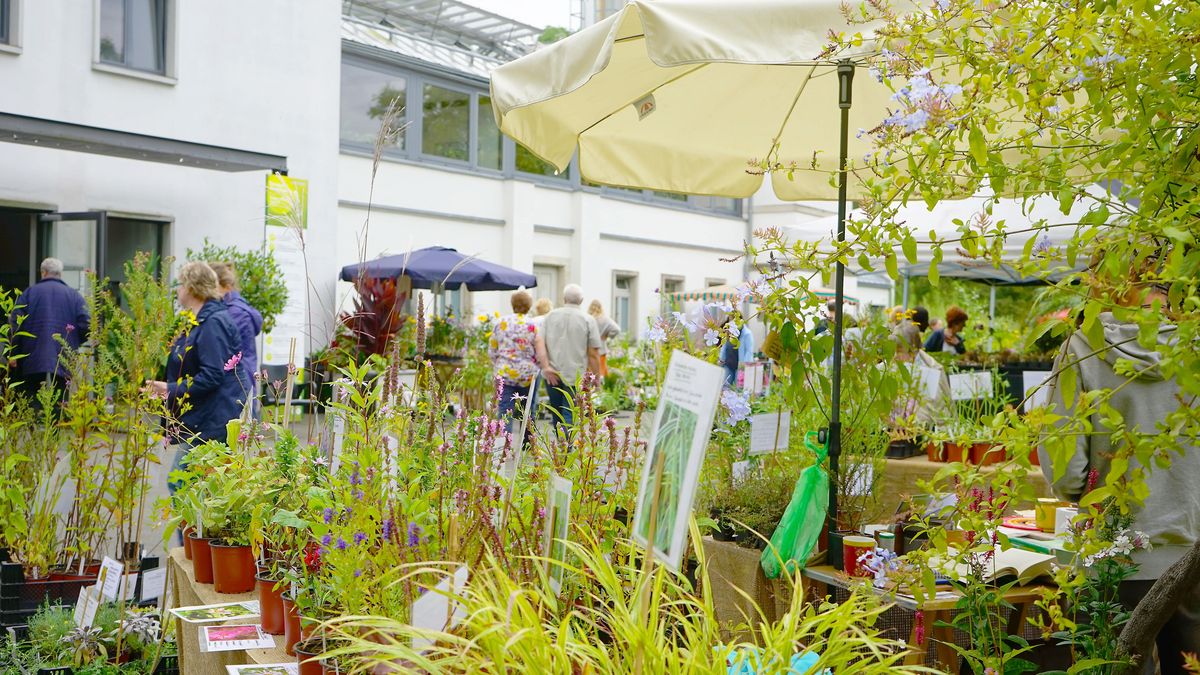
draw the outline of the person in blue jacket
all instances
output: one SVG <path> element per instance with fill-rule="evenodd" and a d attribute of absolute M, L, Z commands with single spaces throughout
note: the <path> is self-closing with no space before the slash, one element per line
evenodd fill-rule
<path fill-rule="evenodd" d="M 240 336 L 240 347 L 244 369 L 253 383 L 258 372 L 258 363 L 256 339 L 263 329 L 263 318 L 260 312 L 248 303 L 240 294 L 237 273 L 232 263 L 220 262 L 209 262 L 217 276 L 223 300 L 227 306 L 239 330 Z"/>
<path fill-rule="evenodd" d="M 233 317 L 221 297 L 217 275 L 207 263 L 196 261 L 185 264 L 178 273 L 177 299 L 182 308 L 194 314 L 194 325 L 173 344 L 168 358 L 165 381 L 147 381 L 147 387 L 167 400 L 170 417 L 166 429 L 171 441 L 190 448 L 211 440 L 225 441 L 227 421 L 240 417 L 250 389 L 248 376 L 242 365 L 241 337 Z M 185 464 L 185 452 L 175 459 L 177 467 Z"/>
<path fill-rule="evenodd" d="M 62 280 L 63 262 L 53 257 L 44 259 L 40 267 L 41 279 L 18 297 L 15 308 L 9 317 L 11 333 L 14 337 L 14 349 L 10 355 L 16 361 L 9 366 L 19 374 L 19 390 L 35 401 L 38 389 L 45 383 L 58 391 L 60 400 L 66 389 L 67 372 L 59 357 L 63 345 L 54 336 L 59 335 L 69 348 L 76 350 L 86 341 L 89 331 L 90 321 L 85 301 L 81 294 Z"/>

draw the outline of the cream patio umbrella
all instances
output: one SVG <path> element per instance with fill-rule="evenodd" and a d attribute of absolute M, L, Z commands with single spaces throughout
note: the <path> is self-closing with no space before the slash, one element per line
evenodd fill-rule
<path fill-rule="evenodd" d="M 855 70 L 874 50 L 870 37 L 874 24 L 848 24 L 843 14 L 841 0 L 632 0 L 618 13 L 552 45 L 494 70 L 490 87 L 499 129 L 563 171 L 578 148 L 580 173 L 586 180 L 610 185 L 741 198 L 750 197 L 761 184 L 763 174 L 752 170 L 762 159 L 791 169 L 770 174 L 776 195 L 788 200 L 838 198 L 838 241 L 844 241 L 846 201 L 854 193 L 847 180 L 847 156 L 860 157 L 869 150 L 867 142 L 850 137 L 849 128 L 873 129 L 886 117 L 891 91 L 871 77 L 854 81 Z M 836 477 L 841 446 L 840 411 L 842 324 L 835 321 L 829 442 L 830 472 Z M 866 35 L 862 49 L 833 58 L 823 55 L 831 33 Z M 844 298 L 844 269 L 837 264 L 834 292 L 839 301 Z M 836 493 L 831 487 L 829 516 L 837 517 Z"/>

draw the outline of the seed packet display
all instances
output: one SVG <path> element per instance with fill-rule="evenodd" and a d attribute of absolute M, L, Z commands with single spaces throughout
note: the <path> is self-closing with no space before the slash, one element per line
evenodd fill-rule
<path fill-rule="evenodd" d="M 200 626 L 199 631 L 199 648 L 201 652 L 217 652 L 256 649 L 269 649 L 275 646 L 274 637 L 262 631 L 261 625 L 255 624 L 236 624 L 217 626 Z"/>

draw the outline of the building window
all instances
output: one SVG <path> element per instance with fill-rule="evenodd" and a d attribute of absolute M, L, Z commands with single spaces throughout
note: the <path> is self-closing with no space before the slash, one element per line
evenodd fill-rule
<path fill-rule="evenodd" d="M 622 331 L 628 334 L 636 334 L 630 330 L 634 325 L 636 309 L 634 305 L 634 299 L 636 295 L 637 274 L 618 272 L 614 273 L 613 310 L 612 317 Z"/>
<path fill-rule="evenodd" d="M 462 161 L 469 161 L 470 143 L 470 94 L 425 83 L 423 90 L 422 131 L 422 152 L 427 155 Z"/>
<path fill-rule="evenodd" d="M 402 131 L 405 117 L 406 80 L 402 77 L 391 76 L 381 71 L 343 61 L 341 69 L 340 138 L 343 144 L 373 148 L 380 138 L 381 126 L 386 118 L 390 116 L 389 132 L 383 138 L 385 150 L 403 150 L 405 146 L 405 135 Z"/>
<path fill-rule="evenodd" d="M 502 169 L 503 149 L 503 137 L 496 125 L 490 97 L 483 95 L 477 95 L 477 129 L 476 133 L 477 141 L 477 165 L 482 168 L 492 169 L 498 171 Z"/>
<path fill-rule="evenodd" d="M 0 0 L 0 43 L 7 44 L 12 44 L 11 29 L 13 9 L 12 6 L 14 0 Z"/>
<path fill-rule="evenodd" d="M 159 74 L 166 74 L 168 19 L 168 0 L 100 0 L 99 43 L 99 62 Z"/>
<path fill-rule="evenodd" d="M 685 194 L 672 192 L 660 191 L 650 191 L 653 198 L 662 200 L 687 203 L 689 197 Z"/>
<path fill-rule="evenodd" d="M 560 179 L 568 179 L 570 174 L 569 169 L 559 174 L 553 165 L 541 159 L 519 143 L 514 143 L 516 150 L 515 156 L 516 170 L 522 173 L 545 176 Z"/>
<path fill-rule="evenodd" d="M 683 292 L 685 289 L 685 278 L 680 276 L 663 275 L 660 290 L 660 312 L 664 314 L 670 311 L 677 309 L 682 303 L 671 297 L 674 294 Z"/>
<path fill-rule="evenodd" d="M 537 285 L 533 290 L 536 299 L 548 298 L 555 307 L 559 304 L 558 297 L 562 267 L 551 265 L 534 264 L 533 273 L 537 281 Z"/>

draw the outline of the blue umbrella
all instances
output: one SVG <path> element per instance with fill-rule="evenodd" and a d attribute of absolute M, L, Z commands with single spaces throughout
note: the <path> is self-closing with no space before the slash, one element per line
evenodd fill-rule
<path fill-rule="evenodd" d="M 443 288 L 452 290 L 464 285 L 471 291 L 514 290 L 523 287 L 530 288 L 536 286 L 536 279 L 534 275 L 465 255 L 452 248 L 435 246 L 345 266 L 341 269 L 340 278 L 345 281 L 353 281 L 361 275 L 371 278 L 397 278 L 403 275 L 410 277 L 414 288 Z"/>

